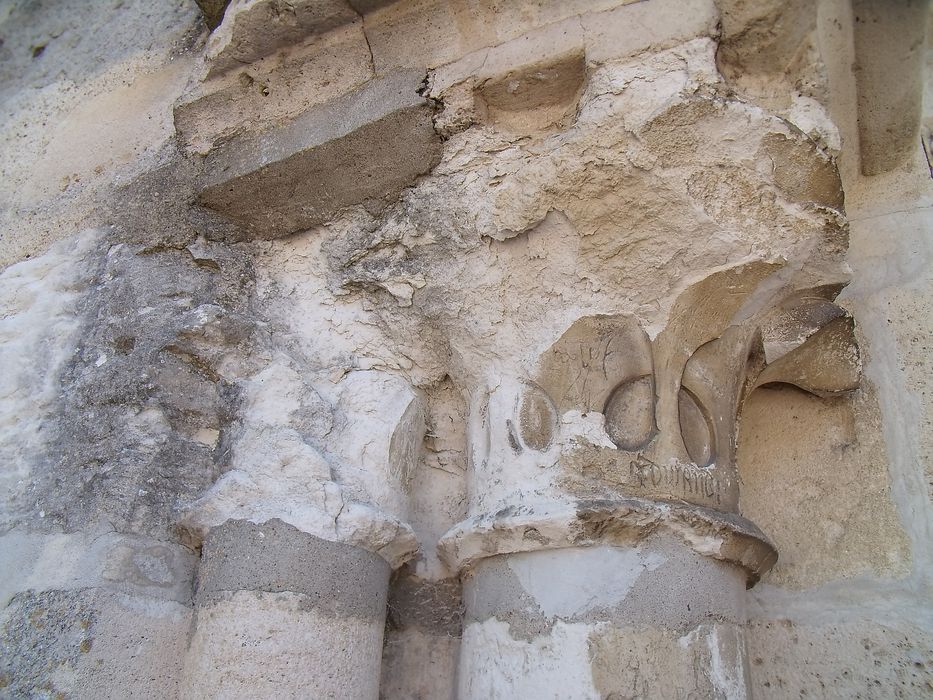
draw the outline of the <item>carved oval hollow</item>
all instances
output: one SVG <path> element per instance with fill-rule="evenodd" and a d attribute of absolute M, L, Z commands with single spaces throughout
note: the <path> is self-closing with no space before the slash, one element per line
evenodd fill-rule
<path fill-rule="evenodd" d="M 606 431 L 612 441 L 618 448 L 629 451 L 636 451 L 645 447 L 651 440 L 656 432 L 654 387 L 652 376 L 643 376 L 624 382 L 615 388 L 606 403 L 604 411 Z"/>
<path fill-rule="evenodd" d="M 518 413 L 518 424 L 519 432 L 522 442 L 529 448 L 540 451 L 546 451 L 555 437 L 558 425 L 558 417 L 556 408 L 551 400 L 544 391 L 533 385 L 527 385 L 522 395 Z"/>
<path fill-rule="evenodd" d="M 705 467 L 713 463 L 715 456 L 713 449 L 713 436 L 712 425 L 707 415 L 694 395 L 682 387 L 678 399 L 679 420 L 683 441 L 690 459 L 699 466 Z"/>

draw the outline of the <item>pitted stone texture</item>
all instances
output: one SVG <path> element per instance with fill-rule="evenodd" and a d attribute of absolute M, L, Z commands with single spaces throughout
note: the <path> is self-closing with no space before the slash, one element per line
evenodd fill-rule
<path fill-rule="evenodd" d="M 41 592 L 28 591 L 18 594 L 0 614 L 0 694 L 4 698 L 37 697 L 109 697 L 129 691 L 135 697 L 155 700 L 177 696 L 192 609 L 176 602 L 121 594 L 94 588 L 85 588 L 69 591 L 53 590 Z"/>
<path fill-rule="evenodd" d="M 419 176 L 427 173 L 440 161 L 441 143 L 432 126 L 432 105 L 418 93 L 424 74 L 404 70 L 366 84 L 357 91 L 300 115 L 288 124 L 256 136 L 236 138 L 220 146 L 206 157 L 206 179 L 197 203 L 222 213 L 243 226 L 245 238 L 272 238 L 311 228 L 334 217 L 342 208 L 364 203 L 377 208 L 390 203 Z"/>
<path fill-rule="evenodd" d="M 755 697 L 771 700 L 793 697 L 805 697 L 820 700 L 847 697 L 869 700 L 927 698 L 933 690 L 933 634 L 911 623 L 899 621 L 888 616 L 882 621 L 867 619 L 855 620 L 848 616 L 844 621 L 815 623 L 782 619 L 750 621 L 747 636 L 751 687 Z"/>
<path fill-rule="evenodd" d="M 239 520 L 232 520 L 212 530 L 205 541 L 198 576 L 197 602 L 200 609 L 231 599 L 228 594 L 239 591 L 290 592 L 304 609 L 313 609 L 319 616 L 352 617 L 369 620 L 384 620 L 386 605 L 386 594 L 390 570 L 384 559 L 359 547 L 328 541 L 303 532 L 279 520 L 273 520 L 260 524 Z"/>

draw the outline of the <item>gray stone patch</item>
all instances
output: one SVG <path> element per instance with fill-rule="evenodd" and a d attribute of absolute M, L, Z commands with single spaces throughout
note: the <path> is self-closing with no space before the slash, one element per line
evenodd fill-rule
<path fill-rule="evenodd" d="M 4 622 L 0 636 L 0 697 L 17 698 L 58 697 L 54 677 L 57 668 L 77 666 L 93 645 L 98 612 L 95 607 L 93 592 L 76 590 L 72 591 L 47 591 L 39 593 L 29 591 L 16 595 L 3 614 Z"/>
<path fill-rule="evenodd" d="M 252 269 L 243 252 L 220 244 L 204 245 L 198 256 L 213 256 L 215 267 L 200 266 L 190 250 L 160 247 L 146 248 L 108 240 L 94 262 L 93 280 L 78 308 L 82 318 L 78 346 L 60 375 L 61 402 L 44 427 L 47 432 L 45 453 L 37 458 L 24 502 L 8 509 L 7 518 L 39 532 L 75 531 L 102 523 L 119 532 L 145 534 L 161 540 L 173 539 L 177 504 L 197 498 L 219 475 L 226 461 L 227 433 L 239 404 L 239 390 L 228 368 L 242 366 L 254 323 L 243 313 L 252 285 Z M 203 430 L 219 436 L 215 444 L 204 444 Z"/>
<path fill-rule="evenodd" d="M 312 108 L 288 124 L 261 134 L 231 139 L 206 156 L 204 185 L 197 203 L 222 214 L 243 226 L 244 238 L 275 238 L 311 228 L 331 219 L 340 209 L 361 203 L 374 210 L 394 201 L 405 187 L 410 186 L 418 176 L 428 173 L 441 159 L 442 145 L 432 123 L 433 105 L 418 93 L 424 74 L 406 71 L 371 81 L 358 90 L 322 106 Z"/>
<path fill-rule="evenodd" d="M 653 558 L 657 565 L 632 576 L 630 571 L 620 571 L 619 576 L 630 576 L 630 585 L 618 587 L 623 599 L 613 600 L 612 582 L 594 584 L 590 579 L 595 576 L 605 579 L 604 572 L 574 566 L 571 558 L 561 565 L 561 552 L 571 553 L 579 550 L 553 550 L 497 556 L 482 561 L 464 582 L 465 624 L 493 618 L 509 623 L 513 637 L 526 640 L 549 632 L 556 621 L 592 623 L 611 622 L 617 625 L 647 625 L 666 628 L 683 633 L 705 622 L 726 622 L 744 624 L 744 572 L 737 567 L 696 553 L 671 536 L 653 536 L 640 544 L 637 551 Z M 550 597 L 566 605 L 567 595 L 546 595 L 546 589 L 556 590 L 561 587 L 573 590 L 594 589 L 593 597 L 582 596 L 578 611 L 548 610 Z M 525 587 L 516 572 L 519 563 L 534 575 L 542 587 L 537 596 Z M 602 546 L 591 550 L 595 556 L 599 549 L 610 549 Z"/>
<path fill-rule="evenodd" d="M 340 617 L 349 616 L 381 620 L 385 614 L 388 581 L 390 569 L 386 561 L 379 556 L 356 546 L 328 541 L 303 532 L 276 518 L 260 525 L 244 520 L 231 520 L 210 531 L 203 545 L 201 566 L 198 573 L 197 604 L 202 607 L 224 598 L 235 591 L 290 592 L 304 595 L 309 606 L 320 612 Z"/>

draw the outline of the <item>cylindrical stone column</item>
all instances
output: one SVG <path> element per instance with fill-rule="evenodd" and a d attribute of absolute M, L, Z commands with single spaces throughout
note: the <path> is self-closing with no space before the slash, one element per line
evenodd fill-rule
<path fill-rule="evenodd" d="M 514 698 L 698 697 L 746 698 L 743 590 L 773 565 L 777 554 L 762 532 L 738 514 L 738 479 L 734 455 L 736 413 L 746 386 L 747 367 L 757 370 L 761 339 L 751 328 L 728 326 L 736 299 L 712 306 L 699 330 L 692 323 L 695 296 L 705 305 L 718 288 L 741 299 L 738 289 L 753 289 L 756 276 L 744 268 L 727 271 L 699 290 L 688 289 L 680 313 L 653 342 L 631 316 L 582 317 L 540 355 L 527 379 L 519 366 L 513 379 L 497 376 L 475 390 L 470 431 L 470 517 L 451 529 L 438 543 L 442 558 L 462 573 L 465 612 L 458 690 L 461 699 Z"/>
<path fill-rule="evenodd" d="M 204 542 L 197 586 L 194 633 L 190 645 L 183 697 L 214 698 L 313 698 L 374 699 L 378 694 L 390 566 L 382 557 L 359 547 L 321 539 L 276 519 L 260 524 L 234 519 L 212 529 Z"/>
<path fill-rule="evenodd" d="M 202 547 L 190 646 L 187 653 L 183 698 L 331 698 L 373 700 L 378 698 L 389 574 L 413 557 L 420 547 L 412 529 L 406 524 L 409 483 L 425 431 L 420 397 L 403 379 L 377 372 L 353 372 L 353 379 L 341 383 L 333 407 L 303 381 L 300 371 L 274 362 L 246 383 L 238 435 L 233 447 L 230 467 L 204 494 L 185 508 L 180 523 Z M 327 457 L 307 440 L 305 420 L 310 409 L 328 427 L 331 452 Z M 340 415 L 340 429 L 327 421 L 329 409 Z"/>
<path fill-rule="evenodd" d="M 744 698 L 746 686 L 743 631 L 745 572 L 737 566 L 696 553 L 673 535 L 661 534 L 632 545 L 558 549 L 501 555 L 482 560 L 464 580 L 465 615 L 458 691 L 461 698 L 605 698 L 609 697 L 706 698 Z"/>

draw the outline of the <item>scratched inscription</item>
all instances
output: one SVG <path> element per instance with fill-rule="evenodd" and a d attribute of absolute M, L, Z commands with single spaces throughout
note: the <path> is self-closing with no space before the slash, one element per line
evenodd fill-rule
<path fill-rule="evenodd" d="M 699 496 L 715 500 L 717 504 L 721 504 L 722 485 L 718 477 L 708 470 L 693 466 L 676 464 L 668 466 L 657 464 L 639 454 L 629 465 L 631 480 L 643 488 L 668 488 L 672 494 L 681 493 L 685 496 Z"/>

